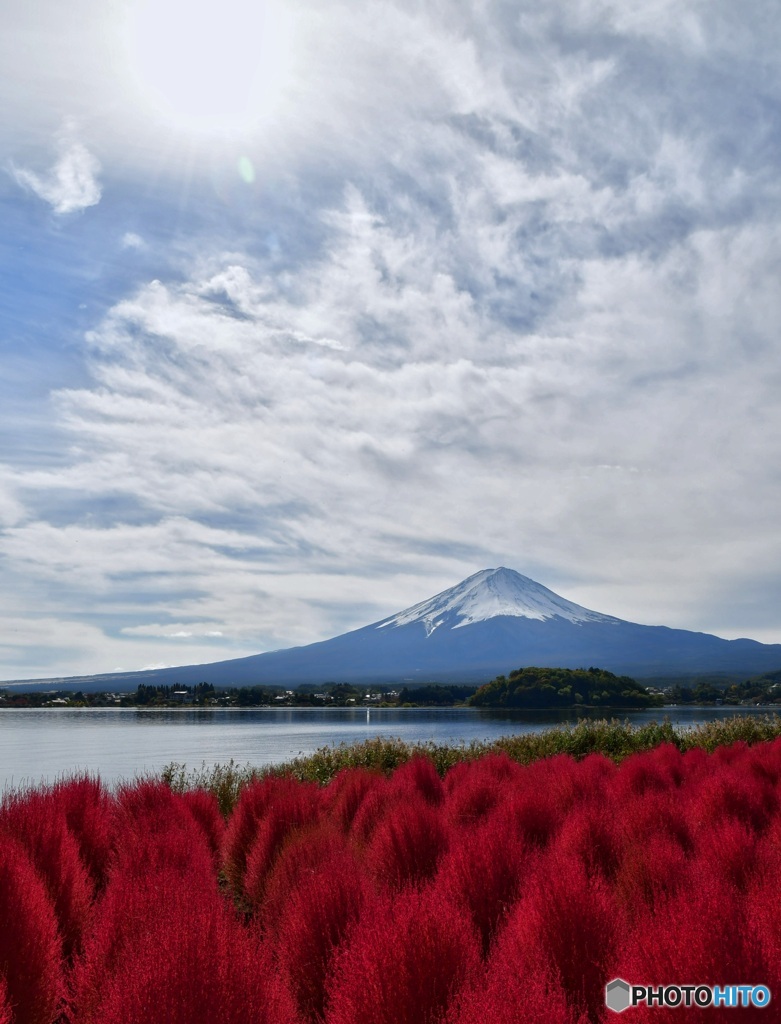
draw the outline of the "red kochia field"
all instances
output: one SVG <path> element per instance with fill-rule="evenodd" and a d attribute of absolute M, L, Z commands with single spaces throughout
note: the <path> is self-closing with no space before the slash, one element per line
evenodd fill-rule
<path fill-rule="evenodd" d="M 93 778 L 79 778 L 44 789 L 7 794 L 0 809 L 0 1024 L 430 1024 L 582 1024 L 599 1021 L 776 1020 L 781 998 L 781 741 L 681 752 L 668 744 L 616 764 L 598 753 L 577 761 L 563 754 L 524 766 L 496 753 L 458 764 L 440 778 L 429 760 L 417 756 L 387 777 L 361 768 L 345 770 L 326 786 L 274 777 L 248 785 L 226 821 L 208 792 L 175 793 L 162 783 L 142 781 L 111 794 Z M 631 1009 L 619 1017 L 604 1009 L 604 984 L 618 975 L 634 984 L 766 984 L 778 1002 L 765 1009 Z"/>

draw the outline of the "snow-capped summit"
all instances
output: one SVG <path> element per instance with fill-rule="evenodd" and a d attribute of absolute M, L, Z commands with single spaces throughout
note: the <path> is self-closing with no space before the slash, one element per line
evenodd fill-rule
<path fill-rule="evenodd" d="M 132 690 L 139 684 L 192 685 L 206 681 L 218 686 L 253 685 L 292 686 L 333 681 L 352 682 L 362 685 L 405 685 L 428 682 L 481 683 L 524 666 L 578 667 L 597 666 L 619 674 L 652 677 L 707 673 L 751 675 L 781 669 L 781 645 L 765 645 L 746 639 L 731 641 L 707 634 L 629 622 L 581 607 L 522 574 L 503 567 L 483 570 L 449 589 L 396 614 L 332 638 L 307 645 L 217 663 L 56 681 L 58 688 Z"/>
<path fill-rule="evenodd" d="M 592 611 L 563 598 L 539 583 L 511 569 L 501 567 L 479 571 L 455 586 L 376 624 L 379 629 L 402 626 L 415 622 L 422 622 L 428 636 L 440 627 L 457 628 L 501 616 L 517 617 L 542 621 L 556 617 L 574 623 L 592 622 L 617 623 L 621 620 Z"/>

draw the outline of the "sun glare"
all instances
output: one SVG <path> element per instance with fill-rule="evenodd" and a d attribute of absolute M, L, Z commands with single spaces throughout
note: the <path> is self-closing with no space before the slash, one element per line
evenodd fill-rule
<path fill-rule="evenodd" d="M 292 18 L 276 0 L 145 0 L 134 6 L 127 26 L 126 37 L 131 76 L 143 101 L 160 117 L 177 129 L 197 133 L 246 134 L 271 119 L 278 111 L 291 80 L 293 44 Z"/>

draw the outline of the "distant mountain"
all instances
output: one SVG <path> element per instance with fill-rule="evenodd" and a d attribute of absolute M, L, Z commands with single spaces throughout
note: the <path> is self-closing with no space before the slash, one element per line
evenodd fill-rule
<path fill-rule="evenodd" d="M 349 682 L 396 684 L 429 682 L 486 682 L 495 676 L 525 666 L 575 668 L 597 666 L 623 676 L 656 677 L 715 673 L 748 675 L 781 669 L 781 645 L 766 645 L 747 639 L 729 641 L 709 634 L 632 623 L 578 606 L 512 569 L 500 568 L 482 570 L 452 588 L 381 621 L 322 642 L 206 665 L 56 680 L 59 689 L 132 690 L 140 683 L 162 685 L 209 683 L 219 686 L 260 684 L 294 686 L 304 683 Z"/>

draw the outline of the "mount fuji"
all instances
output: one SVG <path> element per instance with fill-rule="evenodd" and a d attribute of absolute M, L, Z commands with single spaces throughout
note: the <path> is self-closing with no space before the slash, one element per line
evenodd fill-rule
<path fill-rule="evenodd" d="M 212 664 L 56 680 L 59 687 L 110 690 L 134 689 L 140 683 L 151 685 L 190 685 L 206 681 L 218 686 L 262 684 L 296 686 L 304 683 L 351 682 L 378 684 L 411 684 L 428 682 L 481 683 L 525 665 L 573 668 L 594 666 L 638 678 L 713 673 L 749 675 L 781 669 L 781 644 L 765 645 L 749 639 L 727 640 L 709 634 L 633 623 L 583 608 L 515 571 L 502 567 L 482 570 L 448 590 L 385 619 L 322 642 Z"/>

